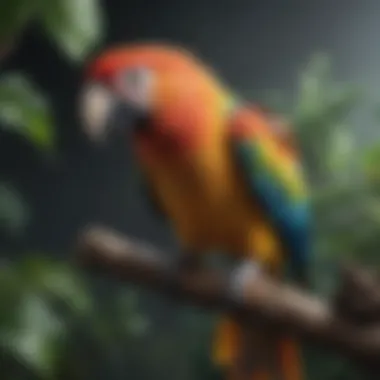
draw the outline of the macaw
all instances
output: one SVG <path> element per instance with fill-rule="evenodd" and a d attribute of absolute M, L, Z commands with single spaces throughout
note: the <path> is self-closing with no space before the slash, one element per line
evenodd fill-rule
<path fill-rule="evenodd" d="M 188 270 L 198 264 L 204 254 L 217 250 L 237 258 L 241 262 L 240 281 L 245 276 L 254 276 L 259 269 L 281 280 L 287 268 L 291 268 L 296 280 L 306 283 L 310 249 L 310 217 L 306 182 L 299 156 L 290 131 L 280 119 L 263 108 L 247 104 L 233 93 L 208 66 L 189 52 L 174 46 L 149 43 L 140 43 L 111 48 L 98 55 L 87 67 L 80 99 L 80 110 L 85 133 L 94 141 L 102 142 L 111 131 L 128 135 L 144 181 L 148 197 L 155 210 L 171 223 L 183 250 L 177 269 Z M 244 324 L 225 316 L 217 327 L 213 350 L 214 363 L 224 368 L 230 379 L 269 380 L 300 380 L 304 377 L 297 344 L 289 337 L 283 337 Z"/>

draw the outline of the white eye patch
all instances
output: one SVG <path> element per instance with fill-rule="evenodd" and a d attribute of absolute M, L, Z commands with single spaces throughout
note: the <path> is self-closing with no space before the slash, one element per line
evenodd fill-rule
<path fill-rule="evenodd" d="M 104 136 L 108 118 L 115 104 L 115 97 L 103 86 L 96 83 L 92 83 L 85 85 L 80 94 L 79 99 L 79 111 L 80 117 L 84 131 L 88 136 L 94 140 L 99 140 Z"/>

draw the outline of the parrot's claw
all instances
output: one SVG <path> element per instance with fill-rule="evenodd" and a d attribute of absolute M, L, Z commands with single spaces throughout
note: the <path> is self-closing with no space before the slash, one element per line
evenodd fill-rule
<path fill-rule="evenodd" d="M 231 296 L 235 299 L 240 299 L 242 295 L 242 292 L 248 282 L 252 281 L 252 278 L 256 277 L 262 270 L 262 269 L 259 263 L 252 260 L 245 260 L 232 271 L 230 283 L 230 290 Z"/>

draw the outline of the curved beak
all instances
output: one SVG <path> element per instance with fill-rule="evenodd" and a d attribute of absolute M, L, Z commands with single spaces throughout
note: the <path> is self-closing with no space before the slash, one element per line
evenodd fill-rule
<path fill-rule="evenodd" d="M 83 130 L 87 137 L 93 142 L 98 143 L 105 142 L 111 133 L 115 131 L 125 131 L 129 132 L 133 131 L 136 126 L 139 125 L 138 121 L 143 116 L 141 111 L 116 96 L 105 87 L 100 84 L 95 84 L 87 84 L 83 87 L 79 97 L 79 112 Z"/>

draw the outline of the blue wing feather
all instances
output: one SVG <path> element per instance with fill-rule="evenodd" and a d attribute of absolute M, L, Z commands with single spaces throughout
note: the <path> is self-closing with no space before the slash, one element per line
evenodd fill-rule
<path fill-rule="evenodd" d="M 310 253 L 311 227 L 311 221 L 309 204 L 309 200 L 307 196 L 294 197 L 287 187 L 286 183 L 282 181 L 274 175 L 273 169 L 280 169 L 284 162 L 275 162 L 273 158 L 264 157 L 260 150 L 262 147 L 258 136 L 254 138 L 232 138 L 232 145 L 233 158 L 239 168 L 250 195 L 255 203 L 261 205 L 268 218 L 274 226 L 283 244 L 284 248 L 289 256 L 289 263 L 292 270 L 296 272 L 306 270 Z M 301 169 L 297 172 L 292 172 L 295 177 L 293 180 L 303 181 Z"/>

